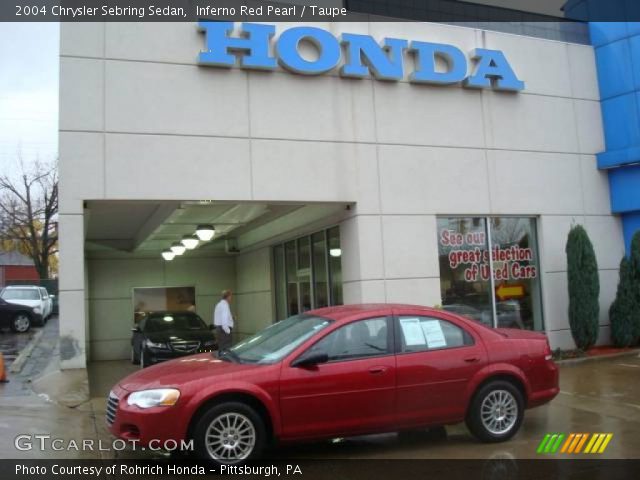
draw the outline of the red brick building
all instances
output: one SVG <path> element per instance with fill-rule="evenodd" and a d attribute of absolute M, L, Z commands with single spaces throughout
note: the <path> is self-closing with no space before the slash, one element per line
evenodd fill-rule
<path fill-rule="evenodd" d="M 0 288 L 12 281 L 19 280 L 31 280 L 38 281 L 39 277 L 33 262 L 30 258 L 17 252 L 0 252 Z"/>

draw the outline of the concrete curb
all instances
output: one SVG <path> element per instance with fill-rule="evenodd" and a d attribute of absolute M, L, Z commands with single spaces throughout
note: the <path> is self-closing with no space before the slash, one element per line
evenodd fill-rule
<path fill-rule="evenodd" d="M 9 370 L 9 373 L 16 374 L 20 373 L 24 365 L 39 342 L 43 334 L 43 330 L 39 330 L 34 336 L 27 346 L 22 350 L 16 359 L 12 364 Z"/>
<path fill-rule="evenodd" d="M 567 365 L 578 364 L 591 361 L 600 361 L 630 356 L 640 356 L 640 349 L 634 349 L 630 351 L 610 354 L 592 356 L 588 356 L 576 358 L 560 360 L 556 360 L 555 363 L 558 365 Z"/>

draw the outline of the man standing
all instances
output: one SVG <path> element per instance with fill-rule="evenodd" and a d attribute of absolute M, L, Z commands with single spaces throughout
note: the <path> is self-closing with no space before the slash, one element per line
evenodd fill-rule
<path fill-rule="evenodd" d="M 232 299 L 232 291 L 227 289 L 222 292 L 222 299 L 217 304 L 214 311 L 214 325 L 216 328 L 216 336 L 218 344 L 218 349 L 219 353 L 229 349 L 232 344 L 232 337 L 231 333 L 234 325 L 233 319 L 230 307 L 230 303 Z"/>

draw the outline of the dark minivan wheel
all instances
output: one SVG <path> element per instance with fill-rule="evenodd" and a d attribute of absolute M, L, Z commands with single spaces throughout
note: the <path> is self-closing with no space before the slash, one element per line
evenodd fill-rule
<path fill-rule="evenodd" d="M 23 312 L 19 312 L 12 318 L 10 326 L 12 330 L 17 333 L 24 333 L 28 331 L 31 327 L 31 317 L 27 313 Z"/>
<path fill-rule="evenodd" d="M 488 383 L 479 389 L 474 396 L 468 411 L 466 421 L 467 427 L 474 436 L 484 442 L 499 442 L 508 440 L 516 434 L 522 422 L 524 413 L 524 401 L 521 393 L 512 383 L 502 380 L 496 380 Z"/>
<path fill-rule="evenodd" d="M 200 418 L 194 429 L 194 442 L 197 456 L 202 459 L 209 460 L 219 464 L 239 464 L 259 456 L 265 444 L 266 430 L 263 420 L 255 410 L 246 404 L 238 402 L 228 402 L 213 406 Z"/>

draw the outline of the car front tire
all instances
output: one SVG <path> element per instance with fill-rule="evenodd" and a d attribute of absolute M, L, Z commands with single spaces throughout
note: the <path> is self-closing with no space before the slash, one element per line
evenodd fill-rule
<path fill-rule="evenodd" d="M 495 380 L 481 387 L 474 396 L 468 411 L 466 421 L 467 426 L 471 433 L 481 441 L 490 443 L 506 441 L 516 434 L 522 423 L 524 412 L 524 401 L 522 393 L 511 382 L 500 380 Z"/>
<path fill-rule="evenodd" d="M 266 442 L 266 430 L 263 419 L 254 409 L 244 403 L 234 402 L 229 402 L 213 406 L 199 420 L 194 429 L 194 436 L 195 452 L 199 458 L 226 465 L 240 464 L 248 460 L 258 458 Z"/>
<path fill-rule="evenodd" d="M 29 315 L 25 313 L 21 312 L 14 316 L 11 322 L 11 330 L 17 333 L 26 333 L 31 327 L 31 319 Z"/>

